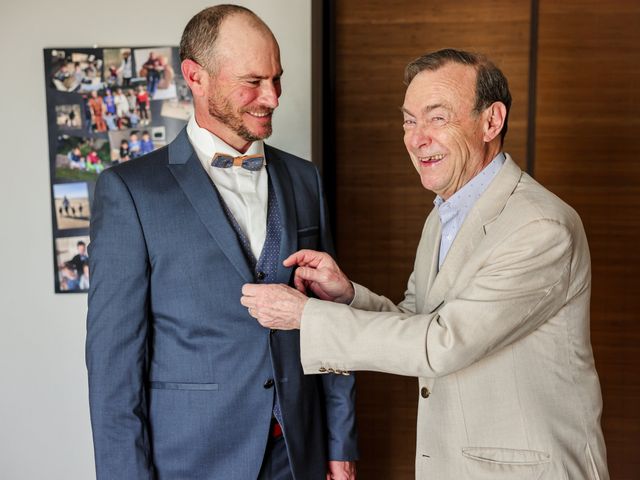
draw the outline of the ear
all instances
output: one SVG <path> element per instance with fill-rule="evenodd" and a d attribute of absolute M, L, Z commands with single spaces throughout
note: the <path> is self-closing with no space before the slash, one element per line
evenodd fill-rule
<path fill-rule="evenodd" d="M 206 88 L 208 77 L 208 75 L 205 69 L 195 61 L 186 58 L 181 64 L 181 69 L 183 77 L 186 81 L 194 97 L 206 96 Z"/>
<path fill-rule="evenodd" d="M 485 110 L 485 118 L 483 128 L 483 140 L 488 143 L 498 137 L 503 128 L 506 117 L 506 106 L 501 102 L 495 102 Z"/>

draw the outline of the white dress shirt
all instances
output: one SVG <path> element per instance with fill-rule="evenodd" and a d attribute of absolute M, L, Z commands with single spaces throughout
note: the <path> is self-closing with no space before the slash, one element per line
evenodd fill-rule
<path fill-rule="evenodd" d="M 254 257 L 258 260 L 260 256 L 266 236 L 266 230 L 268 199 L 268 175 L 264 165 L 259 171 L 250 171 L 239 166 L 232 166 L 228 168 L 211 167 L 212 159 L 217 152 L 233 156 L 260 154 L 264 156 L 264 145 L 262 141 L 253 142 L 246 153 L 242 154 L 209 131 L 200 127 L 192 115 L 187 125 L 187 133 L 190 141 L 203 167 L 215 185 L 218 191 L 237 222 L 249 240 Z"/>

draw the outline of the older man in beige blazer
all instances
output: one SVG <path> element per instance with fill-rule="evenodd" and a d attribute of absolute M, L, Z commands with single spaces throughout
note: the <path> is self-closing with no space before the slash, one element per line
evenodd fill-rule
<path fill-rule="evenodd" d="M 421 56 L 406 68 L 407 90 L 403 107 L 406 146 L 424 187 L 437 193 L 436 207 L 427 218 L 404 299 L 399 305 L 349 281 L 328 255 L 302 250 L 285 261 L 285 265 L 299 265 L 296 276 L 297 291 L 285 286 L 245 286 L 242 302 L 260 323 L 271 328 L 301 328 L 301 357 L 305 373 L 347 374 L 354 370 L 371 370 L 419 377 L 419 395 L 416 464 L 416 478 L 428 480 L 499 480 L 503 479 L 608 480 L 605 447 L 600 424 L 602 401 L 589 337 L 590 257 L 583 225 L 574 210 L 519 169 L 512 159 L 501 151 L 511 100 L 505 76 L 484 57 L 455 50 L 445 50 Z M 301 291 L 312 290 L 318 298 L 308 299 Z"/>

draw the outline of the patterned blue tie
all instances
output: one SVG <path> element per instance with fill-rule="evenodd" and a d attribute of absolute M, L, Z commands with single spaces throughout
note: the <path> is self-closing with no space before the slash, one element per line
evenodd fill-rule
<path fill-rule="evenodd" d="M 213 167 L 222 168 L 229 168 L 232 166 L 242 166 L 245 170 L 256 171 L 261 169 L 264 162 L 264 157 L 258 154 L 254 155 L 244 155 L 236 157 L 226 154 L 216 153 L 213 158 L 211 164 Z"/>

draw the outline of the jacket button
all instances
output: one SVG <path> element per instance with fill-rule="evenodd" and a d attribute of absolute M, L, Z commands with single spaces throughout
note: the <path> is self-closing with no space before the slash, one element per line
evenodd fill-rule
<path fill-rule="evenodd" d="M 264 388 L 267 389 L 272 388 L 274 384 L 274 380 L 270 378 L 271 379 L 266 380 L 264 384 L 263 385 Z"/>
<path fill-rule="evenodd" d="M 256 275 L 257 280 L 259 280 L 261 281 L 265 279 L 266 277 L 266 276 L 265 272 L 261 271 L 258 271 Z"/>
<path fill-rule="evenodd" d="M 422 387 L 421 390 L 421 396 L 426 399 L 427 398 L 429 397 L 430 393 L 430 392 L 427 387 Z"/>
<path fill-rule="evenodd" d="M 320 367 L 319 370 L 320 373 L 324 373 L 328 370 L 324 367 Z"/>

